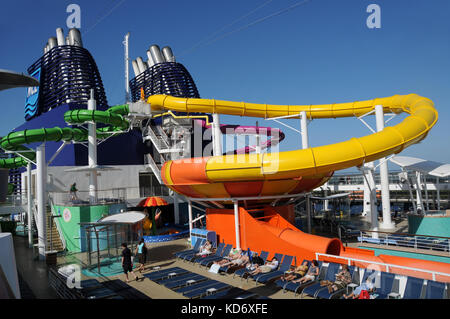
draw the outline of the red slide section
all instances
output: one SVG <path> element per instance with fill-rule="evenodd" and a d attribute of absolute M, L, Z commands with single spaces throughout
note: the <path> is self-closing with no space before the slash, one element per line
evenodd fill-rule
<path fill-rule="evenodd" d="M 375 265 L 370 262 L 385 263 L 446 273 L 450 272 L 449 264 L 418 259 L 385 255 L 376 256 L 372 250 L 344 247 L 341 241 L 337 238 L 328 238 L 305 233 L 297 229 L 294 225 L 294 212 L 292 206 L 283 206 L 275 207 L 267 206 L 263 208 L 247 210 L 239 206 L 240 247 L 244 250 L 248 249 L 259 252 L 263 250 L 270 252 L 269 259 L 276 253 L 295 256 L 298 264 L 304 259 L 312 260 L 316 258 L 315 252 L 363 260 L 369 262 L 351 262 L 356 266 L 387 271 L 383 266 Z M 219 242 L 236 245 L 234 209 L 207 209 L 206 219 L 207 229 L 216 231 Z M 430 274 L 392 267 L 389 271 L 395 273 L 428 279 L 432 279 Z M 319 258 L 320 260 L 344 263 L 344 259 L 332 258 Z M 449 276 L 441 276 L 437 275 L 435 280 L 446 282 L 450 282 Z"/>

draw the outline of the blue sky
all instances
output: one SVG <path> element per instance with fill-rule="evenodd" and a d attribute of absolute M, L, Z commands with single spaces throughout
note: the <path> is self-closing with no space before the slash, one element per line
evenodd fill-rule
<path fill-rule="evenodd" d="M 314 104 L 346 102 L 400 94 L 417 93 L 433 100 L 439 113 L 439 121 L 424 141 L 405 150 L 402 154 L 450 163 L 450 149 L 448 140 L 450 136 L 450 1 L 446 0 L 311 0 L 290 10 L 252 25 L 252 23 L 298 3 L 294 0 L 236 0 L 218 1 L 206 0 L 184 1 L 169 0 L 165 1 L 99 0 L 41 1 L 17 0 L 0 3 L 0 35 L 2 42 L 0 53 L 0 68 L 23 72 L 40 56 L 48 38 L 55 35 L 55 29 L 60 26 L 67 32 L 66 20 L 68 15 L 66 8 L 71 2 L 81 6 L 81 29 L 84 45 L 96 59 L 106 91 L 109 105 L 124 103 L 123 36 L 130 31 L 130 58 L 145 57 L 150 44 L 171 45 L 178 62 L 186 66 L 197 84 L 201 97 L 276 104 Z M 352 137 L 370 134 L 369 130 L 356 119 L 314 120 L 309 125 L 310 145 L 315 146 L 338 142 Z M 25 88 L 0 92 L 3 115 L 0 119 L 0 135 L 4 135 L 24 121 Z M 254 124 L 257 119 L 260 125 L 280 127 L 287 135 L 279 150 L 292 150 L 300 147 L 300 136 L 274 122 L 261 119 L 220 116 L 223 123 Z M 370 29 L 366 26 L 367 6 L 373 2 L 381 7 L 381 29 Z M 298 126 L 298 120 L 288 120 L 286 124 Z M 400 116 L 390 123 L 396 123 L 404 117 Z"/>

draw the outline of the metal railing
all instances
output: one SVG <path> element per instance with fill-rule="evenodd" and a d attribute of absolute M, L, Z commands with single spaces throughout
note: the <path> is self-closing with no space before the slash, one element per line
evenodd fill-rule
<path fill-rule="evenodd" d="M 66 241 L 63 233 L 59 223 L 59 222 L 53 219 L 58 218 L 62 217 L 60 216 L 58 216 L 54 209 L 54 205 L 55 205 L 52 197 L 49 194 L 48 199 L 48 201 L 50 205 L 51 214 L 50 215 L 50 222 L 55 224 L 57 230 L 62 244 L 64 251 L 66 248 Z"/>
<path fill-rule="evenodd" d="M 169 189 L 167 186 L 163 185 L 151 185 L 153 186 L 145 187 L 140 187 L 139 190 L 140 197 L 159 196 L 169 196 L 170 194 Z"/>
<path fill-rule="evenodd" d="M 5 201 L 0 203 L 0 205 L 5 206 L 23 206 L 27 205 L 28 201 L 27 200 L 27 194 L 25 193 L 21 194 L 13 195 L 7 195 Z"/>
<path fill-rule="evenodd" d="M 390 245 L 405 248 L 419 249 L 443 252 L 447 252 L 450 256 L 450 238 L 446 237 L 422 235 L 411 234 L 395 233 L 383 232 L 377 231 L 361 230 L 357 240 L 362 243 L 364 242 L 368 243 L 377 244 L 382 248 Z"/>
<path fill-rule="evenodd" d="M 98 190 L 95 192 L 95 196 L 91 196 L 91 193 L 88 191 L 78 191 L 74 193 L 68 192 L 50 192 L 51 197 L 54 205 L 79 206 L 89 205 L 96 204 L 105 204 L 122 203 L 126 202 L 127 196 L 127 188 L 112 188 L 114 189 L 102 190 Z"/>
<path fill-rule="evenodd" d="M 350 266 L 351 265 L 357 263 L 367 264 L 367 269 L 374 269 L 382 271 L 385 269 L 385 272 L 389 272 L 393 273 L 391 270 L 396 269 L 411 271 L 431 275 L 432 280 L 436 282 L 437 276 L 443 276 L 446 282 L 450 282 L 450 273 L 444 273 L 435 271 L 416 268 L 392 264 L 390 264 L 355 258 L 347 257 L 333 255 L 320 253 L 315 253 L 316 260 L 319 260 L 319 257 L 323 257 L 323 260 L 328 262 L 335 259 L 342 260 Z M 401 273 L 396 272 L 394 274 L 402 275 L 406 275 Z"/>

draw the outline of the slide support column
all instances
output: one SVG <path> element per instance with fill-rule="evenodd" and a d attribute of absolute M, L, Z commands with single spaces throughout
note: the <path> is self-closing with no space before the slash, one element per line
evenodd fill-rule
<path fill-rule="evenodd" d="M 440 183 L 439 177 L 436 177 L 436 182 L 437 198 L 437 210 L 440 210 L 441 209 L 440 202 L 440 187 L 439 183 Z"/>
<path fill-rule="evenodd" d="M 192 204 L 191 200 L 188 200 L 188 210 L 189 228 L 189 232 L 191 245 L 192 247 L 192 227 L 193 229 L 192 220 Z"/>
<path fill-rule="evenodd" d="M 88 130 L 89 134 L 88 139 L 88 163 L 89 167 L 97 167 L 97 146 L 96 123 L 92 121 L 88 123 Z M 91 170 L 89 173 L 89 199 L 91 204 L 97 204 L 97 188 L 98 184 L 97 175 L 97 170 Z M 90 98 L 88 101 L 88 110 L 96 111 L 96 101 L 94 98 L 94 91 L 92 88 L 90 91 Z"/>
<path fill-rule="evenodd" d="M 236 242 L 236 249 L 240 249 L 240 240 L 239 221 L 239 209 L 238 202 L 237 200 L 233 200 L 234 206 L 234 212 L 235 224 Z"/>
<path fill-rule="evenodd" d="M 381 158 L 380 161 L 381 162 L 380 167 L 381 193 L 382 202 L 383 220 L 380 228 L 391 230 L 395 228 L 395 226 L 391 220 L 391 209 L 390 202 L 389 183 L 388 176 L 389 178 L 388 168 L 388 164 L 385 158 Z M 378 133 L 384 129 L 384 113 L 382 105 L 375 105 L 376 125 Z"/>
<path fill-rule="evenodd" d="M 416 192 L 417 210 L 418 214 L 420 209 L 420 213 L 423 214 L 424 212 L 424 208 L 422 196 L 421 176 L 421 173 L 417 171 L 416 172 Z"/>
<path fill-rule="evenodd" d="M 37 147 L 36 154 L 36 167 L 37 171 L 36 182 L 36 188 L 37 207 L 38 215 L 37 222 L 38 236 L 39 260 L 45 260 L 46 242 L 47 240 L 46 227 L 46 178 L 47 180 L 45 153 L 45 143 L 44 143 Z"/>
<path fill-rule="evenodd" d="M 28 215 L 27 213 L 28 234 L 28 244 L 30 248 L 33 246 L 33 241 L 32 224 L 33 224 L 32 199 L 31 193 L 32 187 L 32 169 L 31 162 L 28 162 L 27 169 L 27 209 Z"/>

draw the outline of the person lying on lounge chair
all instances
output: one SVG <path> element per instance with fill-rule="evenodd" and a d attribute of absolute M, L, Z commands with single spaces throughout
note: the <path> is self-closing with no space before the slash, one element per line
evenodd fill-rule
<path fill-rule="evenodd" d="M 242 251 L 239 249 L 232 249 L 228 255 L 221 260 L 219 261 L 215 261 L 214 264 L 219 264 L 217 265 L 223 266 L 226 264 L 230 263 L 233 260 L 238 259 L 242 257 Z"/>
<path fill-rule="evenodd" d="M 265 264 L 261 266 L 257 266 L 255 270 L 249 274 L 253 276 L 260 273 L 267 273 L 272 271 L 278 268 L 279 262 L 276 257 L 273 257 L 271 261 L 270 262 L 266 262 Z"/>
<path fill-rule="evenodd" d="M 259 266 L 264 265 L 264 260 L 259 256 L 257 252 L 253 252 L 251 262 L 248 262 L 245 266 L 247 270 L 248 271 L 250 272 L 254 270 Z"/>
<path fill-rule="evenodd" d="M 296 279 L 298 279 L 304 276 L 308 270 L 308 262 L 305 260 L 302 264 L 295 268 L 294 270 L 290 272 L 286 272 L 281 278 L 282 281 L 290 281 Z"/>
<path fill-rule="evenodd" d="M 249 260 L 248 256 L 241 251 L 239 250 L 238 252 L 230 256 L 219 261 L 213 262 L 223 267 L 230 266 L 236 266 L 245 265 Z"/>
<path fill-rule="evenodd" d="M 209 240 L 205 240 L 207 241 L 200 247 L 199 253 L 196 254 L 196 256 L 204 256 L 208 255 L 212 253 L 212 245 L 210 241 Z"/>
<path fill-rule="evenodd" d="M 321 286 L 327 286 L 329 294 L 345 287 L 350 283 L 351 283 L 352 279 L 347 265 L 343 264 L 345 265 L 342 265 L 342 270 L 338 273 L 336 275 L 336 279 L 334 282 L 326 281 L 321 281 Z"/>
<path fill-rule="evenodd" d="M 305 283 L 309 281 L 314 281 L 317 277 L 319 274 L 319 269 L 317 260 L 313 260 L 312 263 L 307 272 L 304 276 L 298 279 L 292 280 L 293 283 L 301 283 L 301 284 Z"/>
<path fill-rule="evenodd" d="M 365 282 L 363 282 L 360 286 L 356 287 L 354 291 L 348 295 L 344 294 L 343 297 L 346 299 L 357 299 L 360 297 L 359 296 L 363 290 L 367 291 L 369 294 L 374 292 L 375 291 L 375 287 L 373 283 L 371 277 L 367 278 Z"/>
<path fill-rule="evenodd" d="M 249 258 L 247 254 L 241 253 L 238 256 L 230 260 L 226 263 L 222 264 L 223 267 L 229 266 L 232 267 L 239 267 L 244 266 L 249 262 Z"/>

